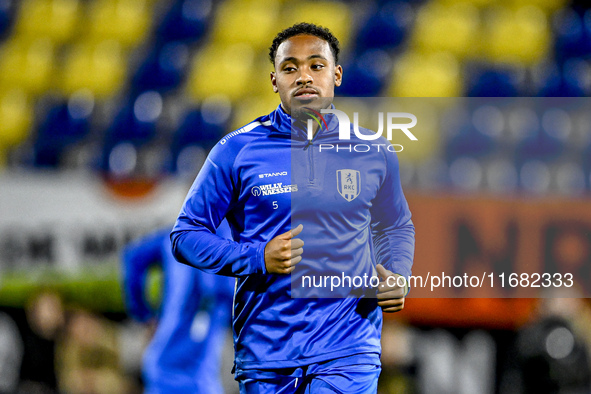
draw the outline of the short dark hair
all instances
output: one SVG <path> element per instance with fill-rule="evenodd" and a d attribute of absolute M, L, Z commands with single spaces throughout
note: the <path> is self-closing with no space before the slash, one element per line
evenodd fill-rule
<path fill-rule="evenodd" d="M 275 64 L 275 59 L 277 50 L 281 43 L 292 37 L 299 35 L 310 35 L 315 36 L 328 42 L 336 64 L 338 63 L 338 58 L 340 50 L 340 45 L 338 40 L 329 29 L 315 24 L 302 22 L 289 27 L 278 33 L 269 49 L 269 57 L 272 64 Z"/>

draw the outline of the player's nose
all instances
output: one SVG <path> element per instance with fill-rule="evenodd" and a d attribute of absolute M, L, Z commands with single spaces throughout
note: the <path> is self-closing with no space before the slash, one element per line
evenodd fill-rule
<path fill-rule="evenodd" d="M 303 69 L 304 70 L 300 70 L 298 77 L 296 80 L 296 84 L 299 85 L 309 85 L 313 84 L 313 79 L 310 73 Z"/>

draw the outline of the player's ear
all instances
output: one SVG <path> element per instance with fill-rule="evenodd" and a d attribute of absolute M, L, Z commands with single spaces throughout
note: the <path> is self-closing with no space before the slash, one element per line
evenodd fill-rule
<path fill-rule="evenodd" d="M 342 69 L 341 65 L 336 65 L 335 68 L 335 86 L 340 86 L 342 82 L 343 69 Z"/>
<path fill-rule="evenodd" d="M 273 70 L 270 74 L 271 81 L 274 93 L 278 93 L 278 89 L 277 85 L 276 76 L 274 71 Z"/>

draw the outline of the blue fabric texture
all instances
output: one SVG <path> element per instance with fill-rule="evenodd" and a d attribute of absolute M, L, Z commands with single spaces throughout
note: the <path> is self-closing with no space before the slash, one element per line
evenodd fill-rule
<path fill-rule="evenodd" d="M 279 106 L 276 110 L 227 135 L 214 146 L 188 194 L 171 235 L 174 253 L 178 260 L 211 273 L 237 277 L 233 322 L 236 367 L 240 371 L 299 367 L 362 353 L 380 354 L 382 314 L 375 297 L 362 296 L 334 297 L 323 289 L 304 289 L 294 281 L 306 272 L 362 275 L 375 273 L 376 263 L 405 277 L 410 275 L 414 252 L 414 229 L 409 208 L 401 188 L 396 154 L 385 148 L 391 144 L 383 138 L 372 142 L 383 147 L 364 153 L 348 153 L 345 144 L 368 143 L 351 133 L 351 141 L 339 141 L 338 121 L 335 116 L 325 115 L 326 126 L 308 142 L 305 130 L 292 127 L 292 118 Z M 275 275 L 266 273 L 264 256 L 265 246 L 272 238 L 289 230 L 301 223 L 305 227 L 299 237 L 305 242 L 302 260 L 291 275 Z M 357 191 L 352 195 L 346 195 L 339 183 L 356 171 Z M 232 240 L 220 238 L 214 231 L 225 217 L 232 231 Z M 341 144 L 344 148 L 332 156 L 320 149 L 329 145 Z"/>
<path fill-rule="evenodd" d="M 170 241 L 170 228 L 152 233 L 128 245 L 123 252 L 124 290 L 126 307 L 130 316 L 142 321 L 157 319 L 157 328 L 153 338 L 144 354 L 142 371 L 147 393 L 223 393 L 220 376 L 221 353 L 226 331 L 230 326 L 234 279 L 209 274 L 178 262 L 173 258 Z M 153 311 L 146 298 L 146 276 L 148 269 L 153 266 L 161 266 L 163 273 L 164 284 L 160 311 Z M 218 237 L 230 237 L 228 224 L 223 221 L 217 230 Z"/>

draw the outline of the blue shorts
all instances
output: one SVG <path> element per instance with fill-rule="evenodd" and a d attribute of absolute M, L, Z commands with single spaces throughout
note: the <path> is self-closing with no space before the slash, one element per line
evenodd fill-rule
<path fill-rule="evenodd" d="M 375 394 L 377 390 L 378 380 L 381 370 L 379 355 L 375 354 L 367 354 L 363 355 L 355 355 L 312 364 L 303 367 L 267 370 L 238 370 L 236 376 L 239 383 L 241 394 L 330 394 L 336 393 L 359 394 Z"/>

